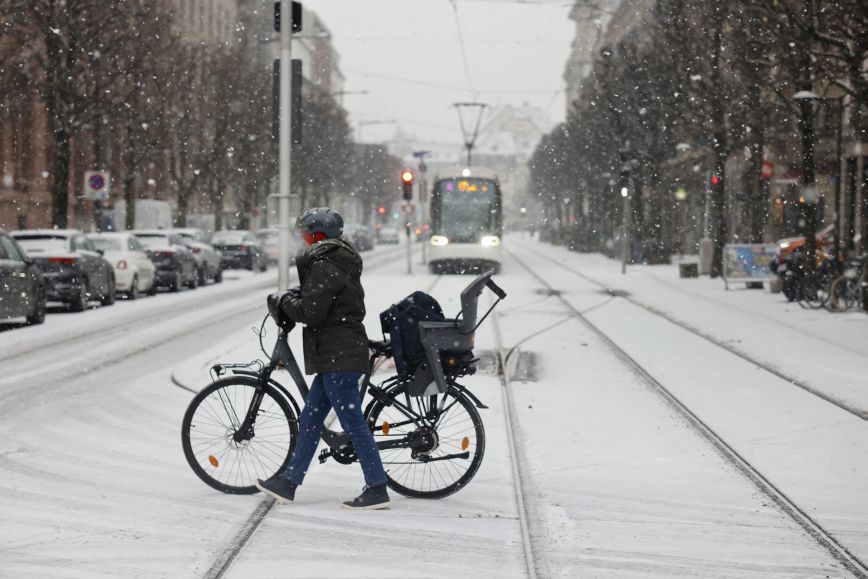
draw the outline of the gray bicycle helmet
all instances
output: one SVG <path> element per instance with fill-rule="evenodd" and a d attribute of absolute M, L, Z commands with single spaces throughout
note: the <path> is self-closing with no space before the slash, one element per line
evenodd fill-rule
<path fill-rule="evenodd" d="M 300 230 L 308 232 L 312 234 L 320 232 L 325 234 L 327 238 L 337 238 L 342 234 L 344 222 L 340 214 L 328 207 L 317 207 L 306 210 L 297 220 L 296 227 Z"/>

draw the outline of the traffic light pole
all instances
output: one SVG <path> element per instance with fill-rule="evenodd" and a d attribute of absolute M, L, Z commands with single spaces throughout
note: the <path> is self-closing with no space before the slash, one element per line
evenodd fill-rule
<path fill-rule="evenodd" d="M 279 245 L 278 268 L 278 291 L 288 290 L 289 276 L 290 192 L 291 174 L 291 58 L 292 2 L 288 0 L 281 0 L 280 21 L 280 71 L 279 104 L 279 187 L 278 193 Z"/>
<path fill-rule="evenodd" d="M 411 225 L 409 221 L 409 212 L 405 216 L 405 226 L 407 241 L 407 274 L 412 274 L 412 259 L 411 254 L 412 244 L 411 229 Z"/>
<path fill-rule="evenodd" d="M 421 175 L 419 189 L 420 221 L 420 225 L 422 245 L 422 263 L 423 265 L 427 264 L 427 245 L 428 245 L 425 227 L 426 223 L 427 185 L 425 174 L 425 166 L 423 162 L 420 166 L 420 171 Z"/>

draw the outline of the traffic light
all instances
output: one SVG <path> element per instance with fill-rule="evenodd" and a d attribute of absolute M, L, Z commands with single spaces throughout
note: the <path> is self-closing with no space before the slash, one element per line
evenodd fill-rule
<path fill-rule="evenodd" d="M 377 211 L 379 213 L 377 214 L 383 215 L 386 213 L 386 209 L 384 206 L 380 206 Z"/>
<path fill-rule="evenodd" d="M 409 169 L 404 169 L 401 174 L 402 187 L 403 191 L 403 198 L 406 200 L 412 200 L 412 187 L 414 179 L 414 173 Z"/>
<path fill-rule="evenodd" d="M 715 186 L 717 186 L 719 183 L 719 178 L 717 175 L 713 175 L 711 179 L 711 184 Z"/>
<path fill-rule="evenodd" d="M 300 2 L 292 1 L 292 13 L 291 17 L 292 21 L 292 32 L 294 33 L 302 31 L 302 6 Z M 280 32 L 281 2 L 279 0 L 274 3 L 274 28 L 276 32 Z"/>

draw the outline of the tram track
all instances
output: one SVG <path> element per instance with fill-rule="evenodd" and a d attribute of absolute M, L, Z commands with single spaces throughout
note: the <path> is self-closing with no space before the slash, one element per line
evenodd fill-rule
<path fill-rule="evenodd" d="M 817 544 L 848 571 L 860 579 L 868 578 L 868 566 L 839 541 L 816 520 L 794 501 L 730 444 L 642 365 L 600 328 L 566 299 L 539 274 L 513 252 L 505 250 L 512 258 L 564 306 L 570 316 L 577 319 L 599 338 L 614 354 L 684 419 L 690 427 L 711 444 L 722 458 L 753 484 L 756 489 L 776 505 L 778 509 L 796 523 Z M 740 354 L 700 333 L 689 328 L 682 328 L 712 343 L 718 347 L 766 370 L 763 365 Z M 541 257 L 599 287 L 605 286 L 544 255 L 530 251 Z M 672 319 L 623 296 L 618 296 L 647 311 L 682 327 Z M 825 400 L 852 414 L 853 411 L 821 396 Z M 791 380 L 772 371 L 775 376 L 789 382 Z"/>
<path fill-rule="evenodd" d="M 529 508 L 524 481 L 528 478 L 524 468 L 524 450 L 515 436 L 515 431 L 518 426 L 518 419 L 511 390 L 511 382 L 509 370 L 509 355 L 504 345 L 498 320 L 499 316 L 495 313 L 492 317 L 497 349 L 498 374 L 501 384 L 501 389 L 509 451 L 515 493 L 515 497 L 522 539 L 522 547 L 526 571 L 528 579 L 537 579 L 539 574 L 537 554 L 533 544 L 530 526 Z"/>
<path fill-rule="evenodd" d="M 263 497 L 254 510 L 246 519 L 230 542 L 215 558 L 214 562 L 204 574 L 202 579 L 221 579 L 225 577 L 238 557 L 243 551 L 259 528 L 273 510 L 276 503 L 275 499 L 268 497 Z M 438 274 L 432 282 L 423 291 L 430 294 L 443 276 Z M 337 417 L 332 411 L 329 416 L 325 427 L 330 429 Z M 180 387 L 188 390 L 190 389 L 176 383 Z M 380 266 L 378 261 L 374 266 Z M 370 266 L 366 270 L 371 270 Z"/>
<path fill-rule="evenodd" d="M 630 296 L 592 278 L 561 262 L 554 259 L 542 252 L 526 248 L 537 257 L 551 263 L 606 292 L 608 295 L 619 298 L 689 332 L 779 378 L 796 387 L 806 391 L 830 404 L 863 420 L 868 420 L 868 410 L 860 408 L 816 388 L 807 383 L 765 363 L 750 355 L 702 331 L 697 328 L 658 309 L 635 299 Z M 514 257 L 514 253 L 508 252 Z"/>

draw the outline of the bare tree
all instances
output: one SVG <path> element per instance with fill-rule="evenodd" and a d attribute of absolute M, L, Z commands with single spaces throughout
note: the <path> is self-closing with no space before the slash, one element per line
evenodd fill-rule
<path fill-rule="evenodd" d="M 128 29 L 124 21 L 124 3 L 120 0 L 0 0 L 0 26 L 6 41 L 0 44 L 0 60 L 3 64 L 4 85 L 12 88 L 4 98 L 26 98 L 30 95 L 37 97 L 46 107 L 49 131 L 52 136 L 52 225 L 66 228 L 68 221 L 71 144 L 74 135 L 101 113 L 94 105 L 94 81 L 105 72 L 103 56 L 115 50 Z"/>

